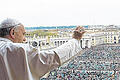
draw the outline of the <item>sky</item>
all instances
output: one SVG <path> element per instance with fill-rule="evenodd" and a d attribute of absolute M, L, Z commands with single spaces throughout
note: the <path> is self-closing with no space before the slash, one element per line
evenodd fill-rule
<path fill-rule="evenodd" d="M 12 18 L 17 20 L 22 23 L 25 27 L 43 26 L 56 26 L 79 25 L 116 25 L 120 25 L 120 1 L 118 0 L 1 0 L 0 3 L 0 22 L 7 18 Z"/>

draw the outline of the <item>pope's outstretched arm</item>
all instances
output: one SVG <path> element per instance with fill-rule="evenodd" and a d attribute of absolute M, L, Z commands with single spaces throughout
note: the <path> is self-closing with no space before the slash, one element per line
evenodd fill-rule
<path fill-rule="evenodd" d="M 72 35 L 73 38 L 67 42 L 53 50 L 58 54 L 59 58 L 60 56 L 61 64 L 63 63 L 70 58 L 78 53 L 82 50 L 80 40 L 85 32 L 84 28 L 79 26 L 78 26 L 73 33 L 73 37 Z"/>

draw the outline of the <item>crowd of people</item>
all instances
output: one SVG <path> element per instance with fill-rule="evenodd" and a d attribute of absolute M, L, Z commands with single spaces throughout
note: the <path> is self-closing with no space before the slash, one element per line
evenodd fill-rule
<path fill-rule="evenodd" d="M 120 59 L 120 46 L 116 44 L 117 45 L 112 44 L 114 45 L 101 45 L 93 47 L 92 47 L 89 49 L 85 49 L 85 50 L 82 55 L 77 56 L 73 59 L 66 63 L 60 67 L 50 72 L 49 77 L 47 78 L 41 78 L 41 80 L 46 80 L 50 79 L 52 80 L 54 79 L 59 80 L 63 79 L 62 80 L 66 79 L 69 80 L 120 80 L 120 61 L 119 63 Z"/>

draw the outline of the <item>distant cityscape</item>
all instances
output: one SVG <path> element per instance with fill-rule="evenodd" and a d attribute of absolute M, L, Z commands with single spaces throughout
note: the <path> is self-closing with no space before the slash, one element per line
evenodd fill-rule
<path fill-rule="evenodd" d="M 45 27 L 41 26 L 39 27 L 27 27 L 25 28 L 27 32 L 26 36 L 27 38 L 27 43 L 33 44 L 32 43 L 32 42 L 36 42 L 38 44 L 35 46 L 39 46 L 38 45 L 42 47 L 41 50 L 45 45 L 46 47 L 46 49 L 52 47 L 57 47 L 63 44 L 72 38 L 72 33 L 76 27 L 77 26 L 53 26 Z M 91 46 L 95 46 L 101 44 L 112 43 L 110 44 L 116 43 L 120 43 L 120 26 L 118 25 L 80 25 L 84 27 L 87 32 L 86 32 L 81 40 L 81 47 L 84 48 L 90 48 Z"/>

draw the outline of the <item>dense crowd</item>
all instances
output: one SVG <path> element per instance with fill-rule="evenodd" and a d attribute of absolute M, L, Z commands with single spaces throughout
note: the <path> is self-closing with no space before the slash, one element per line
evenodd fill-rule
<path fill-rule="evenodd" d="M 120 46 L 116 44 L 117 45 L 112 44 L 114 45 L 101 45 L 93 47 L 92 47 L 89 49 L 85 49 L 85 50 L 82 55 L 77 56 L 73 59 L 68 62 L 60 67 L 50 72 L 49 77 L 47 78 L 43 78 L 40 80 L 67 80 L 65 79 L 70 80 L 120 80 L 120 61 L 119 63 L 120 59 Z"/>

